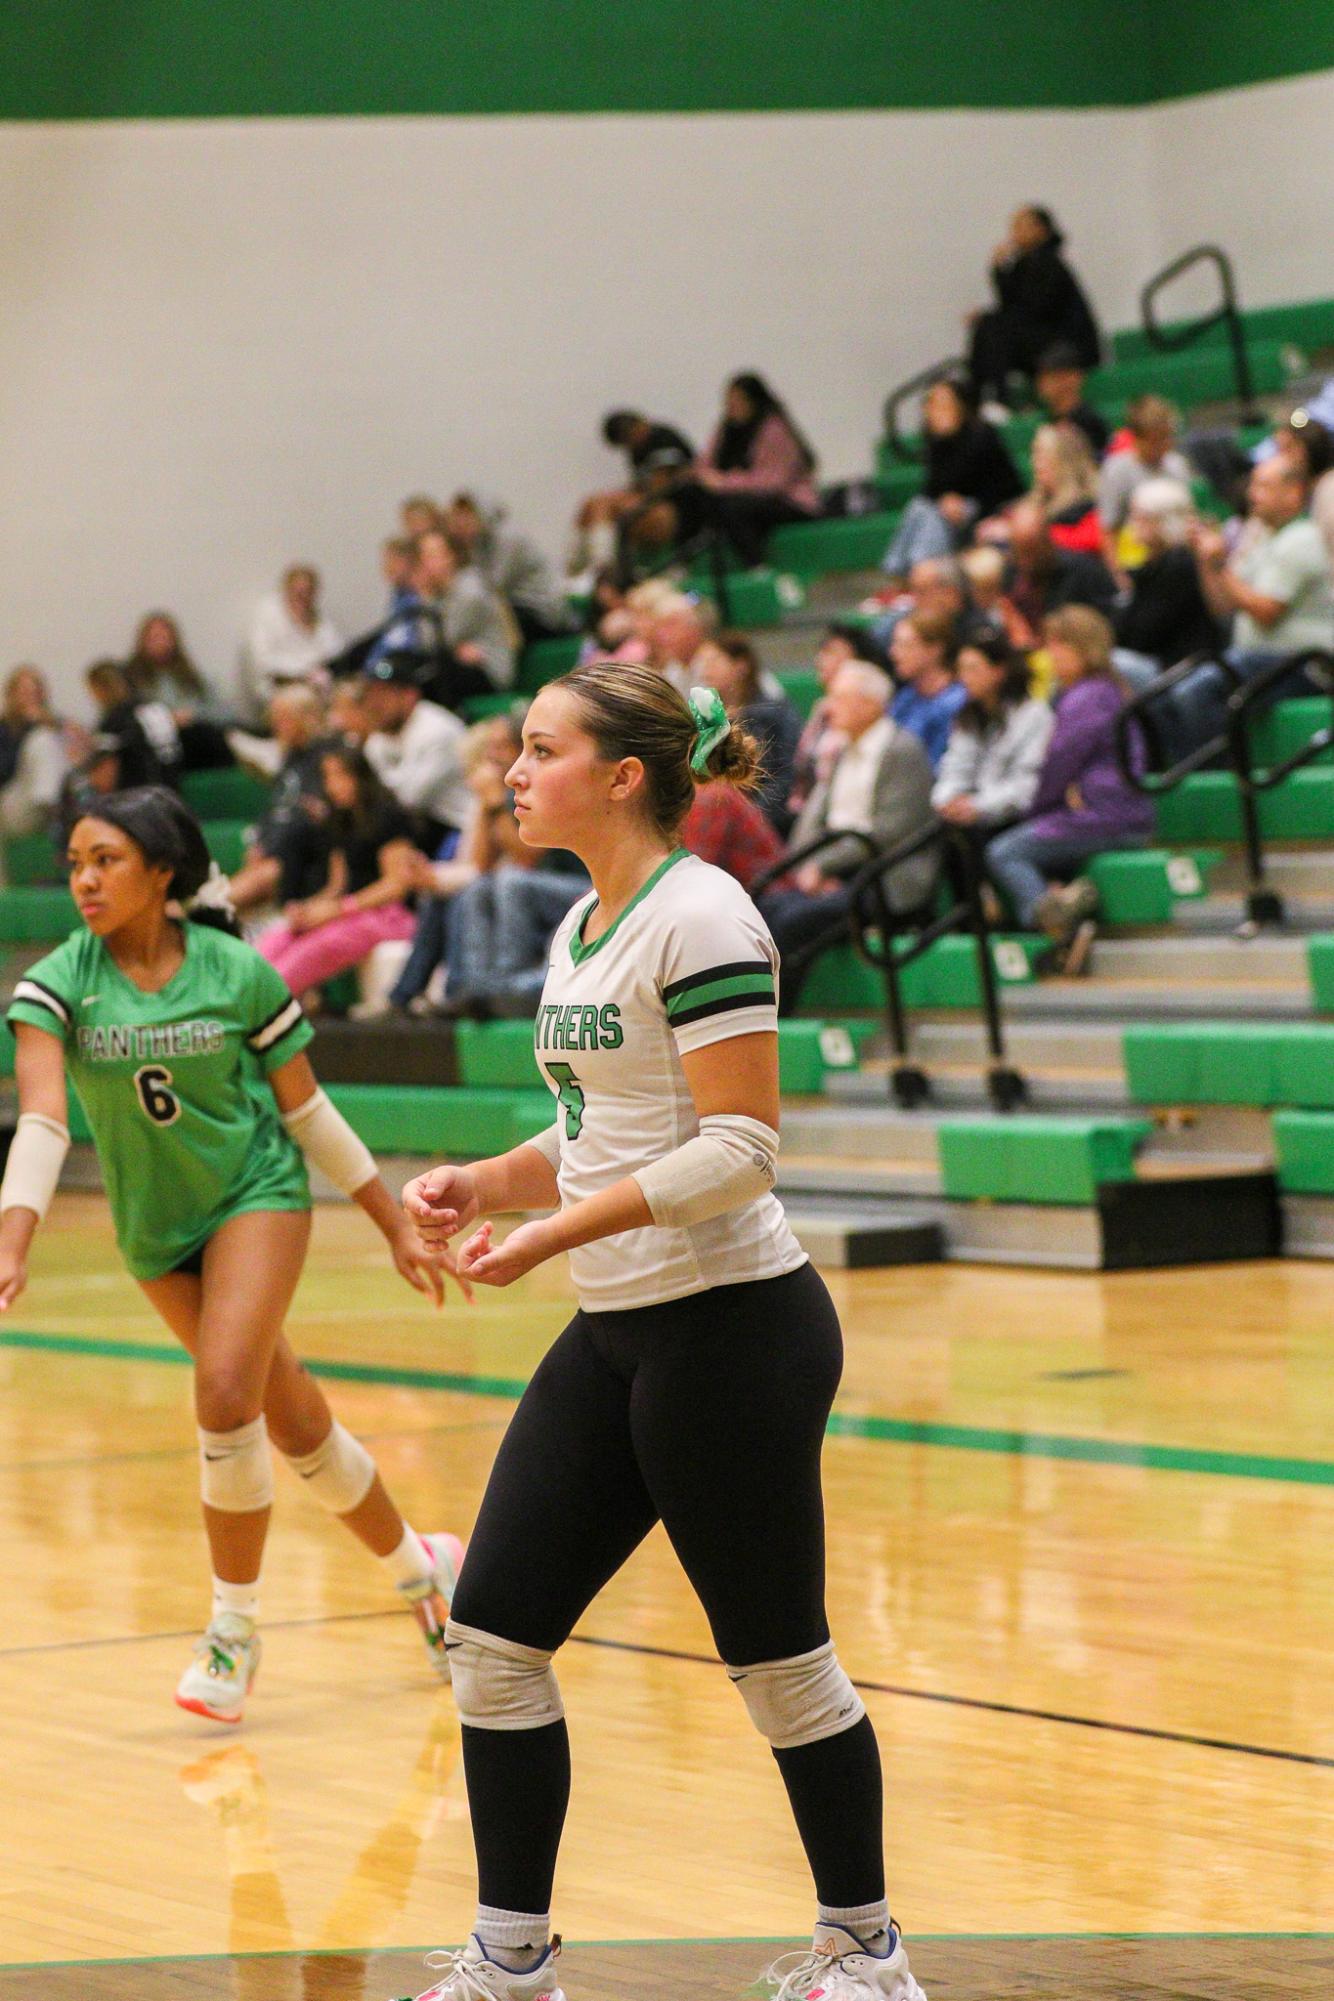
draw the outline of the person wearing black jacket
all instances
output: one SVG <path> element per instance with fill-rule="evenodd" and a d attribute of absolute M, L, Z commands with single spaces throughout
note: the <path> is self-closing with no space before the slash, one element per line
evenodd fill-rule
<path fill-rule="evenodd" d="M 1098 365 L 1102 345 L 1097 323 L 1080 284 L 1062 255 L 1063 233 L 1048 210 L 1030 204 L 1018 210 L 1011 221 L 1009 236 L 996 252 L 990 272 L 998 306 L 975 317 L 971 331 L 969 367 L 978 397 L 1004 400 L 1011 372 L 1031 376 L 1039 357 L 1054 344 L 1069 344 L 1087 369 Z"/>
<path fill-rule="evenodd" d="M 1165 477 L 1145 481 L 1131 498 L 1131 533 L 1146 551 L 1146 560 L 1130 572 L 1130 596 L 1114 615 L 1117 643 L 1157 669 L 1166 669 L 1193 653 L 1214 651 L 1224 637 L 1202 594 L 1196 560 L 1187 538 L 1194 513 L 1190 491 L 1179 482 Z"/>
<path fill-rule="evenodd" d="M 959 374 L 940 377 L 926 392 L 922 408 L 925 468 L 923 491 L 910 502 L 881 565 L 893 578 L 906 578 L 917 561 L 952 553 L 966 540 L 975 522 L 999 511 L 1022 494 L 1023 484 L 1001 433 L 979 415 L 970 381 Z"/>

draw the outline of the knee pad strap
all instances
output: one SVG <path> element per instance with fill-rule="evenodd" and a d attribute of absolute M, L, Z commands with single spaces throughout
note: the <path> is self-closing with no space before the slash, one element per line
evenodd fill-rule
<path fill-rule="evenodd" d="M 737 1686 L 754 1724 L 774 1749 L 787 1749 L 809 1744 L 852 1728 L 865 1714 L 864 1704 L 840 1664 L 831 1641 L 821 1647 L 791 1659 L 726 1669 L 729 1677 Z"/>
<path fill-rule="evenodd" d="M 288 1462 L 301 1479 L 311 1497 L 337 1517 L 350 1513 L 366 1499 L 376 1474 L 375 1461 L 361 1442 L 334 1419 L 330 1433 L 316 1450 L 304 1456 L 288 1455 Z"/>
<path fill-rule="evenodd" d="M 537 1729 L 561 1720 L 565 1714 L 549 1651 L 528 1647 L 459 1623 L 451 1618 L 446 1625 L 446 1649 L 460 1722 L 478 1728 L 507 1731 Z"/>
<path fill-rule="evenodd" d="M 265 1420 L 262 1415 L 250 1423 L 222 1433 L 199 1429 L 202 1501 L 221 1512 L 252 1513 L 271 1505 L 273 1498 L 272 1466 Z"/>

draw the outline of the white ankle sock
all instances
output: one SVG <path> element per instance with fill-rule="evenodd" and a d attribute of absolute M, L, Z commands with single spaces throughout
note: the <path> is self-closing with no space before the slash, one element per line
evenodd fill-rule
<path fill-rule="evenodd" d="M 892 1922 L 887 1902 L 883 1901 L 859 1907 L 836 1908 L 819 1904 L 818 1909 L 818 1924 L 837 1926 L 854 1935 L 874 1952 L 886 1957 L 891 1947 Z"/>
<path fill-rule="evenodd" d="M 253 1622 L 257 1620 L 259 1607 L 259 1579 L 243 1583 L 230 1582 L 213 1576 L 212 1615 L 215 1619 L 223 1614 L 244 1617 Z"/>
<path fill-rule="evenodd" d="M 425 1582 L 432 1572 L 433 1561 L 425 1543 L 412 1527 L 405 1523 L 402 1539 L 395 1549 L 380 1558 L 396 1586 L 409 1586 Z"/>
<path fill-rule="evenodd" d="M 550 1938 L 550 1915 L 517 1913 L 479 1905 L 473 1931 L 489 1957 L 509 1972 L 528 1972 L 538 1964 L 546 1952 Z"/>

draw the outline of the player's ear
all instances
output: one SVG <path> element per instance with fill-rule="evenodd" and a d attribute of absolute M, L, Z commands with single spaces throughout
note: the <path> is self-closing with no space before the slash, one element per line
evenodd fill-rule
<path fill-rule="evenodd" d="M 641 759 L 631 755 L 618 761 L 609 791 L 609 798 L 625 800 L 635 797 L 642 789 L 645 779 L 645 768 Z"/>

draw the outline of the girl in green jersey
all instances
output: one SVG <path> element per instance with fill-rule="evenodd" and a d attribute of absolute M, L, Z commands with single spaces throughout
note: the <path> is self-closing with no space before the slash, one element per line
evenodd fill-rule
<path fill-rule="evenodd" d="M 223 1722 L 238 1722 L 259 1661 L 258 1581 L 273 1496 L 270 1440 L 287 1458 L 310 1491 L 378 1557 L 415 1612 L 437 1672 L 447 1677 L 442 1631 L 462 1549 L 453 1535 L 420 1536 L 403 1521 L 365 1448 L 334 1419 L 322 1391 L 297 1359 L 282 1329 L 304 1262 L 312 1225 L 307 1159 L 356 1201 L 385 1236 L 395 1268 L 408 1283 L 442 1303 L 441 1273 L 381 1181 L 370 1155 L 319 1088 L 305 1051 L 313 1031 L 278 973 L 232 930 L 229 911 L 208 901 L 215 882 L 200 826 L 174 793 L 152 786 L 109 796 L 70 828 L 70 886 L 84 924 L 18 981 L 8 1015 L 16 1037 L 20 1116 L 0 1190 L 0 1312 L 22 1293 L 31 1238 L 49 1203 L 68 1146 L 66 1076 L 74 1085 L 91 1127 L 124 1261 L 165 1323 L 194 1358 L 203 1510 L 214 1575 L 212 1616 L 175 1694 L 182 1707 Z"/>

